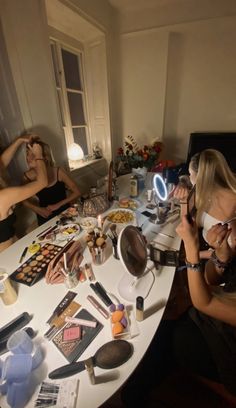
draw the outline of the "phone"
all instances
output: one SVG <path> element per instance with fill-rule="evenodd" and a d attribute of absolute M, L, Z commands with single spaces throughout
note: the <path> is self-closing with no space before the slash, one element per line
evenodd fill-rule
<path fill-rule="evenodd" d="M 150 212 L 148 211 L 144 211 L 140 213 L 146 216 L 147 217 L 151 217 L 149 216 L 154 215 Z"/>
<path fill-rule="evenodd" d="M 165 250 L 163 251 L 155 246 L 154 247 L 151 243 L 150 246 L 150 259 L 155 262 L 161 265 L 168 266 L 175 266 L 175 267 L 179 265 L 179 251 L 169 250 Z"/>
<path fill-rule="evenodd" d="M 192 224 L 193 224 L 193 217 L 194 217 L 196 213 L 195 198 L 196 190 L 195 185 L 190 192 L 187 198 L 187 218 L 189 223 Z"/>

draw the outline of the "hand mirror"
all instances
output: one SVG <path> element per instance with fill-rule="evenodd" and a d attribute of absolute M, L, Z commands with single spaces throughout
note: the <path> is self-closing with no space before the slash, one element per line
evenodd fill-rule
<path fill-rule="evenodd" d="M 92 356 L 93 365 L 99 367 L 103 369 L 112 369 L 117 367 L 123 364 L 132 356 L 133 352 L 133 346 L 128 342 L 124 340 L 113 340 L 107 343 L 106 343 L 98 349 L 94 356 Z M 60 367 L 48 374 L 50 379 L 56 379 L 65 378 L 73 375 L 85 370 L 85 361 L 74 362 Z"/>
<path fill-rule="evenodd" d="M 135 301 L 136 297 L 139 296 L 146 297 L 153 283 L 154 279 L 153 275 L 147 272 L 147 252 L 146 247 L 147 245 L 143 236 L 136 226 L 128 225 L 120 232 L 118 240 L 118 251 L 121 262 L 126 272 L 122 278 L 118 286 L 118 291 L 123 298 L 130 301 Z"/>

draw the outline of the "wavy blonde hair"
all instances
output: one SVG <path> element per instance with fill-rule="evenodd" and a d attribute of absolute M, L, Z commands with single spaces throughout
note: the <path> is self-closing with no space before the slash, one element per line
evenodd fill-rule
<path fill-rule="evenodd" d="M 201 216 L 203 211 L 207 211 L 209 203 L 216 189 L 221 188 L 230 190 L 236 194 L 236 176 L 231 170 L 225 158 L 222 153 L 216 150 L 212 149 L 207 149 L 197 154 L 190 160 L 190 165 L 193 170 L 197 172 L 196 185 L 196 199 L 197 215 L 196 219 L 198 226 L 200 223 Z"/>

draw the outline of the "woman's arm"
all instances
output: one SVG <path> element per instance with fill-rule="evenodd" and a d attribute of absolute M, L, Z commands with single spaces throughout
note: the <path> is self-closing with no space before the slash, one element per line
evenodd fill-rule
<path fill-rule="evenodd" d="M 32 137 L 32 135 L 23 135 L 14 140 L 4 151 L 1 156 L 1 160 L 3 165 L 5 168 L 8 166 L 12 159 L 14 155 L 20 146 L 24 143 L 29 143 Z"/>
<path fill-rule="evenodd" d="M 48 181 L 47 180 L 47 173 L 45 163 L 42 157 L 42 150 L 41 145 L 35 144 L 31 147 L 29 147 L 32 151 L 35 156 L 37 177 L 35 180 L 25 185 L 16 187 L 10 187 L 0 190 L 0 214 L 1 218 L 5 218 L 7 216 L 9 208 L 13 205 L 26 199 L 36 194 L 38 191 L 47 186 Z"/>
<path fill-rule="evenodd" d="M 23 205 L 31 210 L 42 217 L 46 219 L 51 215 L 52 211 L 45 207 L 40 207 L 40 206 L 36 200 L 37 199 L 30 198 L 28 199 L 23 201 Z"/>
<path fill-rule="evenodd" d="M 218 319 L 226 323 L 236 326 L 236 305 L 225 303 L 212 295 L 210 288 L 204 277 L 204 273 L 198 269 L 198 270 L 188 267 L 187 271 L 190 294 L 193 305 L 200 311 L 211 317 Z M 176 230 L 179 236 L 183 239 L 185 248 L 187 261 L 192 264 L 199 264 L 199 245 L 197 229 L 196 225 L 191 226 L 184 216 L 181 223 Z"/>
<path fill-rule="evenodd" d="M 64 169 L 60 168 L 59 167 L 58 177 L 59 181 L 61 181 L 65 183 L 66 187 L 71 193 L 65 199 L 60 201 L 56 204 L 50 205 L 47 207 L 49 210 L 54 211 L 66 204 L 72 202 L 77 199 L 80 195 L 80 191 L 75 181 L 66 173 Z"/>

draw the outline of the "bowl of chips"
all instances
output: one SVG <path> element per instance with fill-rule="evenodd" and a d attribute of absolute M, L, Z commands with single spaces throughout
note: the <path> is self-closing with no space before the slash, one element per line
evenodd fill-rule
<path fill-rule="evenodd" d="M 120 224 L 124 225 L 129 224 L 135 225 L 136 223 L 136 219 L 135 214 L 132 210 L 126 209 L 118 209 L 116 210 L 112 210 L 107 214 L 106 219 L 109 222 L 116 224 Z"/>

